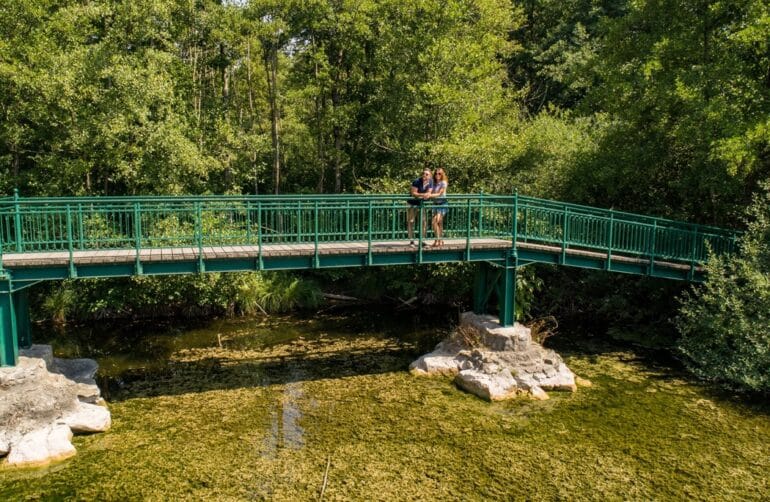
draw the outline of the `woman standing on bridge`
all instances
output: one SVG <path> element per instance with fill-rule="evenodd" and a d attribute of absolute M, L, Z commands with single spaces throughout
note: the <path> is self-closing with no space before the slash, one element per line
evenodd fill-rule
<path fill-rule="evenodd" d="M 446 196 L 448 185 L 448 179 L 445 171 L 443 167 L 438 167 L 434 174 L 432 191 L 428 197 L 434 199 L 434 203 L 437 207 L 433 209 L 432 226 L 435 238 L 433 247 L 438 247 L 444 245 L 443 236 L 443 222 L 448 210 L 448 203 Z"/>

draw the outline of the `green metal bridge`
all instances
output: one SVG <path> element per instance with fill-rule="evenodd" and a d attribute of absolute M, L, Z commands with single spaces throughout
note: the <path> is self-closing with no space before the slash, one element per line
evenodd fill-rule
<path fill-rule="evenodd" d="M 449 196 L 443 247 L 422 247 L 432 239 L 429 229 L 433 205 L 428 202 L 416 213 L 415 246 L 408 244 L 406 195 L 183 196 L 26 198 L 16 195 L 0 199 L 0 365 L 16 365 L 19 348 L 31 345 L 27 287 L 42 281 L 62 279 L 269 270 L 309 269 L 453 262 L 479 262 L 475 281 L 474 310 L 484 312 L 494 291 L 498 299 L 500 320 L 506 326 L 514 322 L 516 269 L 531 263 L 546 263 L 690 281 L 703 280 L 702 265 L 710 252 L 721 254 L 735 251 L 737 232 L 634 214 L 515 195 L 466 194 Z"/>

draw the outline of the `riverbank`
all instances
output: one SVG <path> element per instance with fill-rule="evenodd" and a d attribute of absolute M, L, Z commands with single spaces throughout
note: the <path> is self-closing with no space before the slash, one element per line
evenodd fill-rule
<path fill-rule="evenodd" d="M 770 462 L 770 407 L 725 395 L 717 395 L 666 366 L 632 352 L 589 341 L 569 340 L 559 349 L 569 367 L 595 384 L 576 393 L 552 393 L 552 400 L 541 402 L 522 400 L 490 404 L 455 388 L 447 378 L 415 378 L 407 372 L 408 364 L 440 338 L 446 326 L 429 326 L 417 320 L 362 315 L 314 319 L 222 320 L 201 328 L 123 333 L 124 342 L 94 333 L 62 335 L 78 344 L 60 346 L 65 354 L 97 357 L 102 368 L 102 384 L 108 388 L 114 427 L 106 434 L 74 438 L 78 456 L 46 470 L 26 471 L 0 470 L 0 485 L 7 498 L 159 499 L 184 498 L 316 500 L 326 479 L 325 497 L 332 499 L 539 498 L 630 499 L 703 497 L 757 499 L 767 492 Z"/>

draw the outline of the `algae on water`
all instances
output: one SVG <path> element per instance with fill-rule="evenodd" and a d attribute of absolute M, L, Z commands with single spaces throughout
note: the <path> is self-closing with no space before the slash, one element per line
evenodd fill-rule
<path fill-rule="evenodd" d="M 111 351 L 101 350 L 99 336 L 72 333 L 83 356 L 95 353 L 106 370 L 102 381 L 109 388 L 114 426 L 107 434 L 75 438 L 79 456 L 41 472 L 0 469 L 0 493 L 8 500 L 27 498 L 125 500 L 148 499 L 317 500 L 326 473 L 326 500 L 361 499 L 395 500 L 547 498 L 617 499 L 760 498 L 767 493 L 770 464 L 770 407 L 712 394 L 674 372 L 628 352 L 579 347 L 563 355 L 572 369 L 595 384 L 575 394 L 555 393 L 545 403 L 522 400 L 490 404 L 454 388 L 448 379 L 414 378 L 407 371 L 408 364 L 442 334 L 434 328 L 402 322 L 400 327 L 367 318 L 326 317 L 317 320 L 219 321 L 208 327 L 175 333 L 134 333 L 125 347 L 106 336 Z"/>

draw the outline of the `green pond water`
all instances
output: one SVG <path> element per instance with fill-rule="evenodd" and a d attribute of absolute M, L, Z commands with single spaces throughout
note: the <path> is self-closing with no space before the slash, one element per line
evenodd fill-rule
<path fill-rule="evenodd" d="M 449 378 L 426 378 L 409 375 L 407 365 L 447 333 L 450 315 L 421 318 L 406 313 L 355 314 L 214 321 L 205 325 L 181 327 L 179 322 L 147 326 L 72 328 L 38 336 L 38 342 L 50 341 L 60 357 L 93 356 L 102 364 L 98 377 L 112 412 L 113 428 L 105 433 L 75 437 L 76 457 L 44 469 L 24 470 L 0 468 L 0 500 L 166 500 L 189 499 L 244 500 L 317 500 L 322 492 L 325 500 L 630 499 L 766 499 L 770 493 L 770 406 L 764 402 L 716 392 L 694 382 L 675 368 L 642 353 L 562 333 L 551 339 L 574 372 L 594 383 L 573 393 L 551 393 L 551 400 L 488 403 L 457 389 Z"/>

